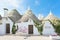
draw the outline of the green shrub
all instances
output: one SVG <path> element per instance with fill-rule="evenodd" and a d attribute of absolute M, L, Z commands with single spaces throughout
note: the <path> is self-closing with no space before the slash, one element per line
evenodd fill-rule
<path fill-rule="evenodd" d="M 12 29 L 12 34 L 15 34 L 18 29 L 18 25 L 17 28 L 17 30 L 14 22 Z"/>
<path fill-rule="evenodd" d="M 51 24 L 52 24 L 55 29 L 55 31 L 59 36 L 60 34 L 60 20 L 50 20 L 52 21 L 49 20 Z"/>
<path fill-rule="evenodd" d="M 35 21 L 34 22 L 35 26 L 38 30 L 38 32 L 42 35 L 43 28 L 43 24 L 41 22 L 39 23 Z"/>

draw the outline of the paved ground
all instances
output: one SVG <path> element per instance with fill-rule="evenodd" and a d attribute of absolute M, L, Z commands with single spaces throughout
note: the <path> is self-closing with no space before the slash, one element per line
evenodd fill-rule
<path fill-rule="evenodd" d="M 25 36 L 16 36 L 10 35 L 6 35 L 4 36 L 0 36 L 0 40 L 51 40 L 53 39 L 49 36 L 27 36 L 29 37 Z M 54 38 L 54 40 L 55 40 L 55 39 Z"/>
<path fill-rule="evenodd" d="M 27 36 L 29 37 L 25 36 L 11 36 L 5 35 L 7 36 L 0 36 L 0 40 L 51 40 L 51 38 L 47 36 L 46 38 L 46 36 L 42 37 L 44 36 Z"/>

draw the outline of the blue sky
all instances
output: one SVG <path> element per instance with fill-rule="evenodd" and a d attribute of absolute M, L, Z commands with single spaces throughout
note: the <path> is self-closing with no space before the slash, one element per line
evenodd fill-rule
<path fill-rule="evenodd" d="M 4 8 L 8 8 L 9 10 L 16 9 L 21 13 L 19 14 L 25 14 L 23 13 L 27 10 L 28 6 L 30 7 L 34 14 L 38 17 L 39 14 L 44 14 L 42 15 L 47 16 L 49 14 L 50 10 L 51 10 L 53 14 L 59 18 L 60 18 L 60 0 L 0 0 L 0 13 L 3 17 L 4 13 L 3 7 Z"/>

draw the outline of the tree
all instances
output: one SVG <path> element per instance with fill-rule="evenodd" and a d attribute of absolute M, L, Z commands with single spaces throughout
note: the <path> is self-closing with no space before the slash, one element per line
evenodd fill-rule
<path fill-rule="evenodd" d="M 34 22 L 35 26 L 38 30 L 38 32 L 42 35 L 43 28 L 43 24 L 41 22 L 39 23 L 35 21 Z"/>
<path fill-rule="evenodd" d="M 18 29 L 18 25 L 17 28 L 17 30 L 14 22 L 12 29 L 12 34 L 15 34 Z"/>
<path fill-rule="evenodd" d="M 59 36 L 60 34 L 60 20 L 49 20 L 51 24 L 52 24 L 55 29 L 55 31 Z"/>

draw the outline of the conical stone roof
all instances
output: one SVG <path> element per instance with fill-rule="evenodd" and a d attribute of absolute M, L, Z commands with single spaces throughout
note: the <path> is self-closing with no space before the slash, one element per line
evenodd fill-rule
<path fill-rule="evenodd" d="M 8 12 L 8 17 L 14 22 L 15 22 L 20 19 L 22 15 L 20 15 L 20 13 L 15 9 L 12 10 Z"/>
<path fill-rule="evenodd" d="M 50 12 L 46 18 L 43 19 L 45 20 L 49 20 L 47 19 L 52 20 L 60 20 L 58 18 L 53 15 L 51 11 Z"/>
<path fill-rule="evenodd" d="M 29 18 L 30 18 L 35 21 L 39 22 L 38 18 L 32 13 L 32 9 L 31 11 L 28 7 L 28 9 L 25 14 L 24 14 L 20 20 L 17 21 L 20 22 L 27 22 Z"/>

